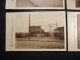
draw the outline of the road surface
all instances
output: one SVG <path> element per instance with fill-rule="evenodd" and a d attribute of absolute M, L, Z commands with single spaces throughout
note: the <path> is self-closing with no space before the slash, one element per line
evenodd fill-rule
<path fill-rule="evenodd" d="M 16 38 L 16 48 L 19 49 L 63 49 L 64 47 L 64 40 L 62 40 L 55 38 L 30 38 L 30 40 L 27 39 L 29 38 Z"/>

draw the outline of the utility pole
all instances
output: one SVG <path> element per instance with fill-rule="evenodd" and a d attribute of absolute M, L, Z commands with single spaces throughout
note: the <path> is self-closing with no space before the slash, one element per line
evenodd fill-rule
<path fill-rule="evenodd" d="M 57 27 L 57 21 L 56 23 L 56 29 Z"/>
<path fill-rule="evenodd" d="M 54 25 L 55 25 L 57 29 L 57 21 L 56 24 L 51 24 Z"/>
<path fill-rule="evenodd" d="M 52 29 L 53 25 L 51 24 L 50 23 L 48 27 L 50 28 L 50 31 L 51 33 L 52 31 L 51 27 Z"/>
<path fill-rule="evenodd" d="M 29 29 L 28 36 L 28 40 L 30 40 L 30 13 L 29 15 Z"/>
<path fill-rule="evenodd" d="M 11 46 L 13 46 L 13 16 L 12 18 L 12 26 L 11 37 Z"/>
<path fill-rule="evenodd" d="M 50 32 L 52 32 L 52 29 L 50 29 L 54 26 L 52 25 L 55 25 L 57 29 L 57 21 L 56 24 L 49 24 Z"/>

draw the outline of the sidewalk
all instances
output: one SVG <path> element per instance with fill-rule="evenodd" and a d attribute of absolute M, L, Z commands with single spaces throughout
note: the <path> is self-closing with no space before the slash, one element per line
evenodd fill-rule
<path fill-rule="evenodd" d="M 52 42 L 63 42 L 65 41 L 58 38 L 48 37 L 41 38 L 39 37 L 30 37 L 30 40 L 27 39 L 29 38 L 16 38 L 17 41 L 39 41 Z"/>

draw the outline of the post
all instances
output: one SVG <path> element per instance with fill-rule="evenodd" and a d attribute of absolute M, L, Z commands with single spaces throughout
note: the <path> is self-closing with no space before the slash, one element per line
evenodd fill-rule
<path fill-rule="evenodd" d="M 13 46 L 13 16 L 12 18 L 12 26 L 11 37 L 11 46 Z"/>
<path fill-rule="evenodd" d="M 30 13 L 29 15 L 29 29 L 28 36 L 28 40 L 30 40 Z"/>
<path fill-rule="evenodd" d="M 53 25 L 49 24 L 50 32 L 51 34 L 52 30 L 52 28 L 51 30 L 52 26 Z"/>
<path fill-rule="evenodd" d="M 56 23 L 56 30 L 57 28 L 57 21 Z"/>

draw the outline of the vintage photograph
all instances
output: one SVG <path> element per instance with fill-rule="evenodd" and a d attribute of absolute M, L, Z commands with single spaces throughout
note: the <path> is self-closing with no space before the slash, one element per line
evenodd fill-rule
<path fill-rule="evenodd" d="M 79 32 L 77 32 L 78 44 L 78 49 L 80 49 L 80 26 L 79 28 L 80 24 L 80 14 L 78 14 L 77 17 L 77 31 Z"/>
<path fill-rule="evenodd" d="M 80 0 L 67 0 L 67 9 L 79 10 L 80 10 Z"/>
<path fill-rule="evenodd" d="M 16 18 L 20 20 L 17 20 L 15 25 L 16 25 L 15 28 L 16 26 L 15 37 L 15 45 L 16 49 L 64 49 L 65 46 L 64 45 L 65 40 L 64 42 L 64 35 L 65 37 L 64 32 L 65 32 L 64 29 L 64 25 L 65 23 L 63 18 L 60 17 L 64 17 L 57 14 L 59 13 L 54 14 L 56 13 L 54 12 L 55 13 L 51 12 L 53 13 L 32 13 L 28 14 L 25 18 L 29 18 L 27 20 L 23 21 L 24 17 L 23 19 L 18 18 L 21 16 L 16 16 Z M 23 22 L 28 22 L 28 24 L 23 24 Z"/>
<path fill-rule="evenodd" d="M 63 7 L 63 0 L 16 0 L 16 7 Z"/>
<path fill-rule="evenodd" d="M 65 9 L 65 0 L 6 0 L 6 9 Z"/>
<path fill-rule="evenodd" d="M 49 50 L 54 51 L 55 48 L 55 51 L 65 51 L 66 49 L 66 27 L 65 16 L 65 12 L 58 12 L 54 11 L 56 12 L 34 12 L 18 13 L 7 13 L 7 18 L 6 27 L 7 25 L 6 30 L 6 50 L 17 51 L 25 51 L 30 50 L 28 51 L 32 50 L 31 51 L 34 49 L 40 51 L 42 50 L 40 49 L 44 49 L 44 51 L 48 50 L 49 52 Z M 7 23 L 10 22 L 9 24 Z"/>
<path fill-rule="evenodd" d="M 80 12 L 68 12 L 68 51 L 80 51 L 80 26 L 79 28 L 80 22 Z"/>
<path fill-rule="evenodd" d="M 79 8 L 80 8 L 80 0 L 76 0 L 76 7 Z"/>

